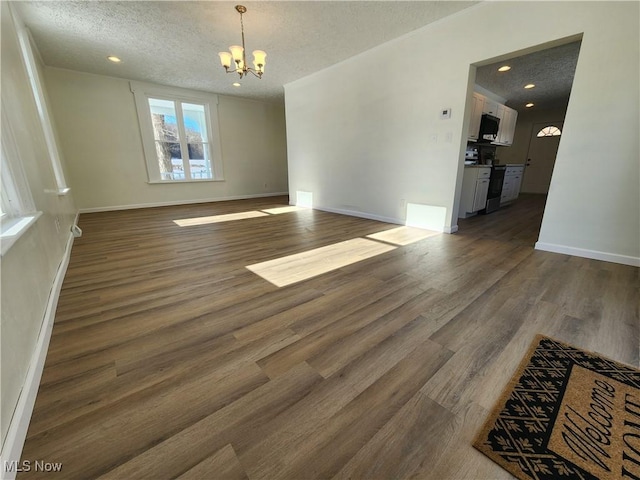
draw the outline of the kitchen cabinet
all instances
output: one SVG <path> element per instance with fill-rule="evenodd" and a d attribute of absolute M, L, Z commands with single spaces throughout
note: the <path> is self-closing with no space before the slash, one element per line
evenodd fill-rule
<path fill-rule="evenodd" d="M 518 112 L 487 97 L 476 92 L 473 92 L 471 108 L 471 116 L 468 133 L 468 141 L 478 142 L 481 119 L 484 113 L 495 116 L 500 119 L 500 123 L 498 133 L 495 141 L 490 143 L 503 146 L 512 146 Z"/>
<path fill-rule="evenodd" d="M 476 212 L 485 208 L 489 186 L 489 181 L 491 173 L 491 167 L 486 166 L 467 166 L 464 170 L 461 202 L 459 210 L 459 217 L 464 218 L 474 215 Z"/>
<path fill-rule="evenodd" d="M 471 108 L 471 117 L 469 129 L 468 134 L 468 139 L 472 141 L 477 141 L 478 137 L 482 113 L 483 113 L 484 98 L 485 97 L 475 92 L 473 94 Z"/>
<path fill-rule="evenodd" d="M 484 100 L 482 113 L 489 114 L 494 116 L 498 116 L 498 106 L 500 105 L 498 102 L 484 96 Z"/>
<path fill-rule="evenodd" d="M 514 201 L 518 198 L 521 186 L 524 169 L 524 165 L 507 165 L 502 190 L 500 202 L 501 205 Z"/>
<path fill-rule="evenodd" d="M 512 145 L 514 136 L 518 112 L 515 110 L 500 104 L 498 110 L 498 116 L 501 120 L 500 121 L 499 129 L 496 141 L 491 143 L 493 143 L 497 145 L 508 146 Z"/>

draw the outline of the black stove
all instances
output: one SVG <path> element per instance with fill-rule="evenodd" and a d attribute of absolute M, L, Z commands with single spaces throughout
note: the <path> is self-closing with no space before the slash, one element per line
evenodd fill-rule
<path fill-rule="evenodd" d="M 480 211 L 481 214 L 487 214 L 497 210 L 500 206 L 500 203 L 504 178 L 506 170 L 506 165 L 494 165 L 492 166 L 487 199 L 486 208 Z"/>

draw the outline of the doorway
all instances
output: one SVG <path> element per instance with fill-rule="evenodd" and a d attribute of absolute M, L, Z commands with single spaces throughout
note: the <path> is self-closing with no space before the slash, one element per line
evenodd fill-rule
<path fill-rule="evenodd" d="M 520 227 L 528 232 L 527 238 L 533 248 L 538 236 L 554 167 L 559 143 L 581 45 L 582 35 L 576 35 L 521 51 L 472 64 L 469 89 L 473 91 L 473 97 L 467 107 L 467 113 L 471 118 L 469 131 L 467 135 L 467 152 L 478 146 L 479 132 L 473 130 L 477 107 L 476 96 L 485 96 L 485 101 L 481 113 L 497 116 L 504 125 L 510 127 L 503 136 L 499 130 L 495 142 L 495 156 L 493 162 L 486 162 L 478 156 L 473 158 L 467 154 L 465 160 L 476 159 L 473 165 L 464 168 L 465 173 L 473 167 L 486 166 L 506 165 L 511 172 L 508 195 L 501 195 L 500 208 L 476 217 L 458 214 L 458 218 L 465 219 L 458 228 L 486 228 L 488 235 L 500 222 L 502 217 L 511 218 L 509 213 L 518 211 Z M 497 103 L 496 114 L 485 111 L 485 106 Z M 517 229 L 511 229 L 509 235 L 518 236 Z M 547 128 L 550 133 L 538 134 Z M 525 225 L 524 219 L 529 219 L 529 224 Z M 503 116 L 511 110 L 511 116 Z M 463 181 L 462 198 L 465 193 Z M 466 182 L 468 187 L 473 182 Z"/>
<path fill-rule="evenodd" d="M 521 189 L 522 193 L 546 194 L 548 193 L 562 130 L 564 122 L 558 121 L 554 122 L 534 123 L 531 134 Z"/>

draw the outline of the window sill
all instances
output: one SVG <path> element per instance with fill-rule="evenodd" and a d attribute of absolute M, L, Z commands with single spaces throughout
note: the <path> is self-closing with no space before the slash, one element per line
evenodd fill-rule
<path fill-rule="evenodd" d="M 55 190 L 56 189 L 51 189 L 45 190 L 45 193 L 58 195 L 59 196 L 65 196 L 70 192 L 70 188 L 68 187 L 64 187 L 66 188 L 62 188 Z"/>
<path fill-rule="evenodd" d="M 13 245 L 36 221 L 42 214 L 42 212 L 34 212 L 36 213 L 26 216 L 15 217 L 5 220 L 2 224 L 0 235 L 0 255 L 4 256 Z"/>
<path fill-rule="evenodd" d="M 163 184 L 174 184 L 197 183 L 203 183 L 220 182 L 224 182 L 224 179 L 205 179 L 201 180 L 160 180 L 148 181 L 147 183 L 152 185 Z"/>

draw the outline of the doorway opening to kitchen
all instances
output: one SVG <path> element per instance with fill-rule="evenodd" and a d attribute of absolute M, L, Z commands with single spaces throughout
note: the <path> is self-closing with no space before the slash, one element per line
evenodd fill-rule
<path fill-rule="evenodd" d="M 581 44 L 581 34 L 471 65 L 473 88 L 473 96 L 466 109 L 470 116 L 462 190 L 459 205 L 459 231 L 480 230 L 487 236 L 508 237 L 533 246 L 538 239 L 548 191 L 552 180 L 558 146 L 562 139 L 565 117 Z"/>

